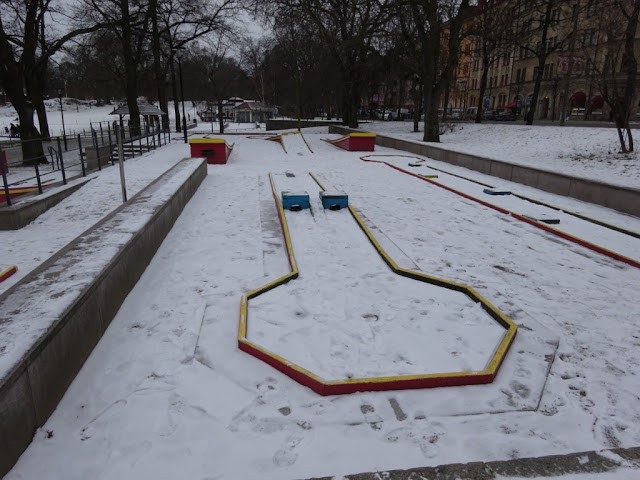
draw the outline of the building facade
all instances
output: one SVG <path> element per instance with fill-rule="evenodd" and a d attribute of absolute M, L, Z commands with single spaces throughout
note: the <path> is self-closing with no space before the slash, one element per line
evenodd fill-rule
<path fill-rule="evenodd" d="M 497 48 L 491 58 L 486 87 L 482 100 L 483 109 L 509 110 L 517 115 L 523 115 L 532 107 L 536 77 L 541 80 L 534 118 L 554 120 L 559 118 L 563 103 L 570 118 L 609 119 L 609 107 L 605 104 L 602 89 L 620 88 L 626 78 L 622 69 L 622 53 L 624 45 L 621 34 L 621 18 L 609 4 L 611 0 L 547 0 L 541 1 L 505 0 L 493 2 L 496 14 L 508 12 L 509 24 L 502 33 L 511 45 L 506 48 Z M 460 64 L 470 63 L 468 106 L 478 106 L 480 99 L 480 85 L 483 67 L 482 38 L 477 34 L 471 36 L 471 55 L 461 55 Z M 640 37 L 636 31 L 636 58 L 640 58 Z M 564 102 L 564 90 L 568 90 L 568 99 Z"/>

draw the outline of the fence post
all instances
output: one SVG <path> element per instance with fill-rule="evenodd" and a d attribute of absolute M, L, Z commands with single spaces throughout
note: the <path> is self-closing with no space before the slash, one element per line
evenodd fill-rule
<path fill-rule="evenodd" d="M 81 165 L 83 177 L 86 176 L 86 172 L 85 167 L 83 154 L 82 147 L 81 135 L 79 133 L 77 136 L 78 139 L 79 151 Z"/>
<path fill-rule="evenodd" d="M 101 161 L 97 138 L 97 134 L 94 129 L 92 132 L 92 139 L 96 154 L 98 166 L 98 170 L 102 171 L 101 170 Z"/>
<path fill-rule="evenodd" d="M 142 139 L 141 132 L 138 139 L 139 140 L 140 154 L 141 156 L 143 152 L 142 142 Z"/>
<path fill-rule="evenodd" d="M 40 176 L 39 173 L 39 169 L 38 162 L 35 162 L 34 164 L 34 168 L 36 173 L 36 177 L 37 181 L 39 194 L 41 194 L 43 193 Z"/>
<path fill-rule="evenodd" d="M 104 134 L 102 124 L 102 122 L 100 122 L 100 124 L 101 140 L 102 145 L 104 145 Z"/>
<path fill-rule="evenodd" d="M 113 156 L 113 147 L 111 134 L 111 130 L 110 128 L 106 131 L 108 132 L 109 148 L 109 152 L 110 160 L 113 166 L 115 164 Z M 114 134 L 117 134 L 117 130 L 116 131 L 115 129 Z"/>
<path fill-rule="evenodd" d="M 118 145 L 119 171 L 120 169 L 121 186 L 123 203 L 127 202 L 127 197 L 125 177 L 124 166 L 123 136 L 122 136 L 120 131 L 117 132 L 121 134 L 116 136 L 116 138 Z"/>
<path fill-rule="evenodd" d="M 9 189 L 6 174 L 3 154 L 1 145 L 0 147 L 0 168 L 2 175 L 5 195 L 6 203 L 7 201 L 7 206 L 11 206 L 11 202 Z"/>
<path fill-rule="evenodd" d="M 63 180 L 63 184 L 66 185 L 67 183 L 66 179 L 66 175 L 63 161 L 63 157 L 61 148 L 60 137 L 57 137 L 57 144 L 59 153 L 60 167 L 62 174 Z M 40 183 L 39 179 L 37 183 Z"/>

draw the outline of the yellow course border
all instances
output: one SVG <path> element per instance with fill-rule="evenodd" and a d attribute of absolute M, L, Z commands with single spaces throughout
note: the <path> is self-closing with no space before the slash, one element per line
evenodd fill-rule
<path fill-rule="evenodd" d="M 267 350 L 247 339 L 248 321 L 248 301 L 299 276 L 284 210 L 275 188 L 273 178 L 270 173 L 270 181 L 285 241 L 291 272 L 259 288 L 253 290 L 244 295 L 241 300 L 238 336 L 238 346 L 240 350 L 247 352 L 321 395 L 349 394 L 359 391 L 379 391 L 479 384 L 492 382 L 514 339 L 517 331 L 517 325 L 471 287 L 414 271 L 400 268 L 383 249 L 352 206 L 348 207 L 351 214 L 374 247 L 394 273 L 403 276 L 463 293 L 473 300 L 481 304 L 483 309 L 507 331 L 485 369 L 480 371 L 460 372 L 452 372 L 433 374 L 359 378 L 328 381 L 274 353 Z M 309 173 L 322 190 L 326 190 L 316 177 Z"/>
<path fill-rule="evenodd" d="M 299 134 L 303 140 L 303 141 L 311 153 L 314 153 L 309 144 L 304 136 L 301 131 L 291 131 L 287 132 L 283 132 L 281 135 L 281 141 L 283 145 L 283 149 L 284 148 L 284 144 L 282 138 L 283 137 L 287 135 L 295 135 Z M 287 151 L 285 147 L 285 151 L 286 153 Z"/>
<path fill-rule="evenodd" d="M 227 142 L 223 139 L 217 138 L 192 138 L 194 139 L 189 139 L 189 144 L 196 143 L 211 143 L 216 144 L 225 143 Z"/>
<path fill-rule="evenodd" d="M 12 267 L 7 268 L 1 272 L 0 273 L 0 282 L 4 281 L 5 280 L 17 272 L 17 266 L 10 266 Z"/>
<path fill-rule="evenodd" d="M 288 153 L 284 144 L 283 138 L 283 134 L 278 134 L 265 138 L 265 140 L 278 142 L 286 153 Z"/>

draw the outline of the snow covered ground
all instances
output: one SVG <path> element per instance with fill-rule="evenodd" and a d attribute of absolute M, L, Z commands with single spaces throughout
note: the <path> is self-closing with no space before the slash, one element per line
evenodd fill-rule
<path fill-rule="evenodd" d="M 333 475 L 460 462 L 496 460 L 640 445 L 640 392 L 636 374 L 640 361 L 639 299 L 640 271 L 383 165 L 359 161 L 360 154 L 342 151 L 322 141 L 325 128 L 304 131 L 313 153 L 300 148 L 287 155 L 278 143 L 241 136 L 228 137 L 236 146 L 227 165 L 208 166 L 209 175 L 187 207 L 56 410 L 10 474 L 7 479 L 57 478 L 276 479 Z M 307 178 L 310 170 L 329 188 L 346 191 L 351 202 L 377 227 L 394 253 L 423 272 L 472 286 L 521 326 L 495 382 L 490 385 L 321 397 L 236 348 L 240 295 L 286 273 L 286 263 L 268 176 L 272 172 L 277 181 Z M 300 257 L 300 279 L 288 284 L 294 306 L 265 297 L 272 314 L 261 317 L 271 332 L 271 348 L 288 346 L 317 358 L 324 341 L 329 359 L 319 361 L 320 367 L 368 368 L 385 360 L 375 347 L 378 332 L 393 313 L 388 304 L 397 295 L 402 314 L 430 318 L 421 311 L 449 314 L 452 306 L 431 301 L 431 294 L 415 293 L 416 306 L 412 308 L 408 288 L 396 288 L 365 240 L 352 231 L 346 212 L 321 212 L 316 207 L 312 218 L 309 212 L 287 213 L 295 254 Z M 117 169 L 108 167 L 86 186 L 19 232 L 0 232 L 2 263 L 17 264 L 23 275 L 120 203 Z M 500 186 L 640 233 L 640 220 L 608 209 L 502 181 Z M 126 163 L 127 181 L 139 189 L 189 153 L 187 145 L 176 143 Z M 636 259 L 640 258 L 640 241 L 564 215 L 558 228 L 570 228 L 584 238 Z M 554 127 L 531 128 L 531 136 L 547 135 L 545 168 L 566 169 L 566 130 L 553 135 Z M 470 147 L 477 153 L 498 158 L 505 153 L 495 141 L 522 127 L 490 125 L 489 145 Z M 412 172 L 428 174 L 431 166 L 491 184 L 498 183 L 489 177 L 428 159 Z M 479 186 L 438 172 L 438 180 L 482 197 Z M 402 333 L 419 348 L 418 325 L 395 330 L 384 342 L 402 342 Z M 329 301 L 339 293 L 319 286 L 296 292 L 304 278 L 326 282 L 330 289 L 345 284 L 339 303 Z M 601 180 L 625 184 L 625 175 L 613 168 L 602 170 Z M 634 478 L 635 471 L 622 471 L 592 478 Z M 325 306 L 345 324 L 324 323 Z M 574 174 L 590 175 L 594 170 L 572 162 Z M 458 141 L 480 142 L 468 125 L 467 135 L 460 135 Z M 379 131 L 410 124 L 380 121 Z M 456 345 L 475 350 L 474 339 L 464 337 Z M 290 311 L 303 313 L 292 332 Z M 400 157 L 393 161 L 404 168 L 411 159 Z M 376 148 L 376 154 L 399 154 L 391 149 Z M 387 284 L 377 297 L 369 289 Z M 271 292 L 276 296 L 288 291 L 281 286 Z M 586 136 L 597 137 L 597 129 L 589 128 Z M 341 278 L 332 284 L 331 271 Z M 389 366 L 399 359 L 393 351 Z"/>
<path fill-rule="evenodd" d="M 543 169 L 640 189 L 640 156 L 637 151 L 627 155 L 619 154 L 619 146 L 616 128 L 539 125 L 528 126 L 517 123 L 505 125 L 487 122 L 482 124 L 468 123 L 453 123 L 453 130 L 441 135 L 441 144 L 434 144 L 448 149 Z M 361 129 L 377 133 L 388 134 L 400 138 L 422 141 L 423 132 L 413 133 L 413 122 L 382 122 L 378 121 L 361 125 Z M 640 129 L 632 128 L 634 138 L 640 140 Z"/>

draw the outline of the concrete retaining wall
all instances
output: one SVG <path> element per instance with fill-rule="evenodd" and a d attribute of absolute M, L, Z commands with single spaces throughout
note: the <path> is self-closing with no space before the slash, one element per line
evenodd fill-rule
<path fill-rule="evenodd" d="M 205 159 L 186 159 L 91 229 L 83 234 L 0 297 L 0 324 L 12 319 L 4 315 L 20 315 L 19 306 L 28 309 L 33 300 L 28 295 L 35 290 L 41 299 L 53 297 L 57 283 L 70 281 L 64 277 L 67 267 L 82 266 L 83 260 L 91 262 L 86 249 L 102 249 L 100 242 L 109 243 L 103 247 L 113 247 L 113 240 L 107 234 L 124 221 L 127 211 L 149 211 L 149 219 L 140 230 L 133 233 L 95 278 L 86 279 L 88 283 L 36 341 L 0 381 L 0 443 L 2 450 L 0 457 L 0 478 L 7 473 L 30 443 L 37 428 L 43 425 L 53 411 L 125 299 L 140 277 L 176 220 L 207 174 Z M 178 167 L 185 168 L 185 162 L 201 162 L 165 201 L 153 198 L 164 178 L 168 183 Z"/>
<path fill-rule="evenodd" d="M 489 175 L 537 188 L 544 191 L 571 197 L 617 210 L 621 212 L 640 217 L 640 190 L 627 187 L 612 185 L 587 179 L 579 178 L 522 165 L 517 165 L 493 159 L 448 150 L 431 145 L 380 135 L 376 135 L 376 144 L 382 146 L 404 151 L 474 170 Z M 344 134 L 357 131 L 346 127 L 332 125 L 328 128 L 330 133 Z"/>
<path fill-rule="evenodd" d="M 74 185 L 50 195 L 47 195 L 41 198 L 35 196 L 31 201 L 24 198 L 20 199 L 20 203 L 8 207 L 6 206 L 0 208 L 0 230 L 16 230 L 22 228 L 30 223 L 40 215 L 60 202 L 69 196 L 91 180 L 87 179 Z"/>
<path fill-rule="evenodd" d="M 298 120 L 273 120 L 267 120 L 266 125 L 266 131 L 274 130 L 297 129 L 298 127 Z M 303 128 L 309 127 L 328 126 L 339 126 L 340 122 L 339 121 L 323 120 L 301 120 L 300 125 Z"/>

